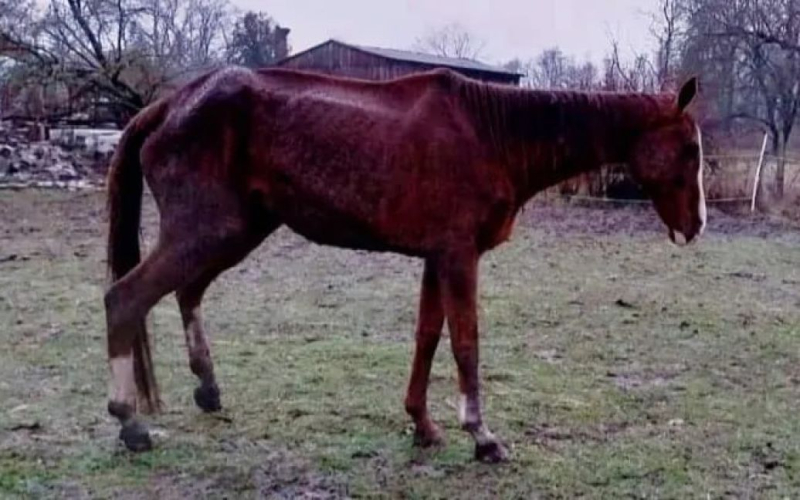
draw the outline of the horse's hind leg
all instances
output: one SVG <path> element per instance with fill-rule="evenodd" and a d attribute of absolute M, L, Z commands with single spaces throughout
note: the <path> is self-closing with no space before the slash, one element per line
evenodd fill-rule
<path fill-rule="evenodd" d="M 237 210 L 225 210 L 222 203 L 218 203 L 216 212 L 196 206 L 189 212 L 162 210 L 162 226 L 158 244 L 148 257 L 123 278 L 113 284 L 106 295 L 106 309 L 108 324 L 108 345 L 113 384 L 108 410 L 122 425 L 121 437 L 129 449 L 136 451 L 150 449 L 151 443 L 147 429 L 136 419 L 137 399 L 148 385 L 148 380 L 143 381 L 134 364 L 133 350 L 138 336 L 145 335 L 145 318 L 149 310 L 164 296 L 174 291 L 184 289 L 202 281 L 221 262 L 230 262 L 231 249 L 240 249 L 251 227 Z M 190 219 L 201 215 L 204 221 L 200 226 Z M 156 389 L 151 370 L 151 389 Z M 184 214 L 173 218 L 172 213 Z M 199 302 L 200 292 L 194 300 Z"/>
<path fill-rule="evenodd" d="M 278 223 L 262 225 L 259 230 L 233 241 L 223 249 L 217 257 L 209 259 L 212 263 L 202 276 L 178 290 L 176 294 L 184 326 L 190 369 L 200 379 L 200 386 L 195 389 L 194 400 L 198 407 L 207 413 L 221 410 L 220 393 L 214 373 L 214 368 L 209 345 L 202 320 L 201 303 L 206 289 L 221 273 L 240 262 L 268 236 L 272 231 L 278 227 Z"/>
<path fill-rule="evenodd" d="M 151 448 L 151 443 L 147 430 L 136 418 L 138 400 L 146 401 L 153 411 L 158 404 L 152 366 L 136 368 L 135 359 L 144 359 L 146 363 L 151 363 L 149 352 L 134 357 L 134 349 L 142 349 L 141 337 L 146 336 L 145 319 L 148 312 L 163 296 L 171 292 L 193 277 L 194 267 L 191 259 L 193 245 L 171 245 L 159 243 L 146 259 L 124 277 L 113 284 L 106 294 L 105 299 L 108 334 L 108 354 L 112 377 L 112 384 L 108 407 L 108 411 L 120 421 L 122 428 L 120 436 L 131 451 L 142 451 Z"/>
<path fill-rule="evenodd" d="M 212 412 L 221 410 L 220 394 L 214 373 L 214 368 L 210 353 L 210 348 L 204 330 L 200 307 L 203 295 L 208 285 L 213 281 L 214 277 L 210 276 L 194 283 L 178 291 L 177 296 L 183 323 L 190 367 L 191 371 L 200 379 L 200 386 L 195 389 L 194 396 L 195 403 L 205 412 Z"/>

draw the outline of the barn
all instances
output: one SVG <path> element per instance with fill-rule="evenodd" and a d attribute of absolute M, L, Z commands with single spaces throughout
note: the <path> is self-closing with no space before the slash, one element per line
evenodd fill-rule
<path fill-rule="evenodd" d="M 369 47 L 350 44 L 332 39 L 279 61 L 276 66 L 288 68 L 355 77 L 373 80 L 387 80 L 410 74 L 426 71 L 437 68 L 448 68 L 469 77 L 484 81 L 510 85 L 519 85 L 521 75 L 505 69 L 469 59 L 451 58 L 401 50 Z"/>

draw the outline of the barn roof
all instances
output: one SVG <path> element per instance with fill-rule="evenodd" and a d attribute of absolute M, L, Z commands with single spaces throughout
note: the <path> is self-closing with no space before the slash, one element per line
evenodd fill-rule
<path fill-rule="evenodd" d="M 452 58 L 410 51 L 357 45 L 332 39 L 291 56 L 286 59 L 292 59 L 298 56 L 315 50 L 328 44 L 337 44 L 351 49 L 387 59 L 429 66 L 442 67 L 498 74 L 516 77 L 522 76 L 517 73 L 500 67 L 494 66 L 475 60 L 463 58 Z"/>
<path fill-rule="evenodd" d="M 417 63 L 429 65 L 441 66 L 503 74 L 514 75 L 518 74 L 503 68 L 494 66 L 475 60 L 463 58 L 453 58 L 402 50 L 371 47 L 365 46 L 351 46 L 353 47 L 372 54 L 390 59 Z"/>

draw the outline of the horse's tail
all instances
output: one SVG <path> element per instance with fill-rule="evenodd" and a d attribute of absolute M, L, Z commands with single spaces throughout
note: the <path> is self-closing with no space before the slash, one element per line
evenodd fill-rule
<path fill-rule="evenodd" d="M 125 129 L 111 161 L 107 179 L 109 227 L 107 247 L 107 261 L 113 283 L 119 280 L 134 268 L 141 260 L 140 241 L 139 241 L 143 187 L 142 167 L 140 160 L 140 151 L 146 139 L 161 123 L 166 115 L 167 103 L 161 100 L 144 109 L 134 117 Z M 136 327 L 133 341 L 134 373 L 140 401 L 144 406 L 144 411 L 155 412 L 160 409 L 160 398 L 152 360 L 152 351 L 144 319 Z"/>

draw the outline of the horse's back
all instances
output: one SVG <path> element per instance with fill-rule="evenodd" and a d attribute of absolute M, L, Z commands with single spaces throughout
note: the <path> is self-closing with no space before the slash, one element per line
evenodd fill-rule
<path fill-rule="evenodd" d="M 448 230 L 470 230 L 455 226 L 472 224 L 474 208 L 470 206 L 491 184 L 477 164 L 484 155 L 470 125 L 462 121 L 446 86 L 446 74 L 437 73 L 380 84 L 325 79 L 293 92 L 275 91 L 282 101 L 276 111 L 270 137 L 252 161 L 262 167 L 254 174 L 269 195 L 264 197 L 294 230 L 317 242 L 359 248 L 401 250 L 407 253 L 423 253 L 441 246 Z"/>
<path fill-rule="evenodd" d="M 226 69 L 205 77 L 181 97 L 174 128 L 189 140 L 188 149 L 207 151 L 212 159 L 233 148 L 239 151 L 224 169 L 209 163 L 208 172 L 233 179 L 246 190 L 242 196 L 257 194 L 261 204 L 297 232 L 319 243 L 348 247 L 422 254 L 440 247 L 448 232 L 469 232 L 483 214 L 478 213 L 494 194 L 493 185 L 504 181 L 480 165 L 485 156 L 471 126 L 462 119 L 449 90 L 451 74 L 442 71 L 385 83 L 366 82 L 283 70 L 252 71 L 243 69 Z M 204 162 L 192 162 L 197 170 Z"/>

